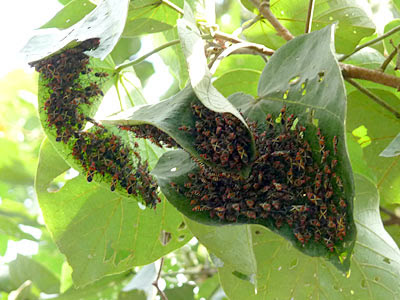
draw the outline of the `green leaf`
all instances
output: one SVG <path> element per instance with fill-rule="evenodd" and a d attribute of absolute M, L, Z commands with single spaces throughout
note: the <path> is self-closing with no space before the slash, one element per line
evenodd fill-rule
<path fill-rule="evenodd" d="M 314 150 L 314 155 L 320 157 L 318 144 L 315 133 L 318 127 L 326 138 L 325 147 L 331 154 L 335 152 L 331 142 L 336 135 L 338 141 L 337 156 L 340 163 L 335 171 L 343 182 L 345 198 L 349 204 L 347 211 L 350 225 L 353 231 L 354 227 L 351 215 L 352 200 L 354 196 L 354 187 L 350 162 L 348 156 L 345 137 L 345 122 L 346 96 L 342 76 L 334 55 L 333 46 L 333 26 L 328 26 L 321 30 L 295 38 L 284 46 L 277 50 L 268 62 L 260 78 L 258 89 L 258 99 L 252 99 L 248 95 L 236 94 L 230 98 L 231 102 L 247 117 L 251 120 L 263 124 L 268 113 L 278 116 L 284 103 L 288 114 L 293 113 L 299 123 L 306 127 L 305 138 L 310 144 Z M 346 238 L 349 243 L 347 249 L 342 251 L 350 253 L 353 246 L 355 232 L 348 232 Z"/>
<path fill-rule="evenodd" d="M 125 272 L 125 273 L 109 276 L 106 277 L 98 281 L 83 288 L 78 288 L 72 287 L 64 293 L 52 299 L 59 300 L 72 300 L 81 299 L 88 300 L 111 299 L 117 299 L 118 296 L 126 280 L 129 279 L 130 272 Z"/>
<path fill-rule="evenodd" d="M 400 39 L 399 34 L 398 32 L 390 36 L 390 38 L 385 39 L 384 42 L 385 47 L 387 52 L 390 53 L 394 50 L 394 48 L 392 44 L 391 45 L 390 40 L 392 40 L 394 45 L 396 45 L 396 46 L 400 44 Z M 384 28 L 384 33 L 386 33 L 396 27 L 400 26 L 400 19 L 396 19 L 386 24 Z"/>
<path fill-rule="evenodd" d="M 186 219 L 189 228 L 193 234 L 199 241 L 207 247 L 208 251 L 215 255 L 225 263 L 230 265 L 237 271 L 249 275 L 257 274 L 257 263 L 254 256 L 251 229 L 251 225 L 241 226 L 234 226 L 236 225 L 218 227 L 216 226 L 208 226 Z"/>
<path fill-rule="evenodd" d="M 202 103 L 209 109 L 216 112 L 229 113 L 233 115 L 237 118 L 248 128 L 246 123 L 243 118 L 233 105 L 222 95 L 218 91 L 212 84 L 212 75 L 207 65 L 207 60 L 204 51 L 204 44 L 199 31 L 196 26 L 196 23 L 193 14 L 189 5 L 185 5 L 185 13 L 184 18 L 178 20 L 178 33 L 180 38 L 183 51 L 188 66 L 190 82 L 195 94 Z M 250 160 L 254 159 L 254 140 L 252 137 L 251 146 L 251 152 Z"/>
<path fill-rule="evenodd" d="M 130 3 L 126 25 L 122 35 L 125 37 L 130 37 L 145 34 L 155 33 L 172 29 L 180 15 L 173 9 L 165 4 L 161 1 L 153 0 L 140 0 L 130 2 Z M 174 4 L 182 7 L 183 1 L 179 0 L 177 1 L 170 1 Z"/>
<path fill-rule="evenodd" d="M 397 299 L 400 294 L 400 287 L 398 283 L 400 276 L 400 251 L 384 229 L 379 213 L 379 196 L 375 185 L 364 177 L 356 175 L 356 186 L 357 190 L 354 215 L 358 234 L 356 245 L 354 249 L 349 276 L 345 276 L 321 258 L 313 258 L 303 255 L 283 239 L 278 237 L 267 230 L 258 226 L 253 226 L 253 244 L 258 266 L 257 280 L 259 284 L 256 295 L 252 284 L 246 281 L 240 280 L 231 273 L 235 270 L 228 264 L 219 270 L 221 284 L 230 299 L 307 299 L 311 298 L 316 299 Z"/>
<path fill-rule="evenodd" d="M 72 275 L 75 285 L 84 286 L 106 275 L 115 274 L 129 269 L 135 265 L 142 265 L 150 263 L 185 244 L 191 237 L 190 231 L 178 228 L 183 220 L 179 213 L 165 200 L 159 204 L 157 210 L 145 209 L 136 202 L 104 188 L 99 184 L 87 182 L 84 176 L 78 176 L 68 181 L 60 190 L 49 192 L 48 188 L 50 183 L 69 168 L 65 162 L 55 151 L 49 142 L 45 140 L 41 149 L 35 187 L 46 224 L 60 250 L 67 258 L 69 264 L 73 269 Z M 171 238 L 165 246 L 160 240 L 160 236 L 165 232 L 171 233 Z"/>
<path fill-rule="evenodd" d="M 44 293 L 51 294 L 58 293 L 60 285 L 59 281 L 55 275 L 37 262 L 27 257 L 20 255 L 18 255 L 15 261 L 10 262 L 9 267 L 10 277 L 12 282 L 15 286 L 19 286 L 25 282 L 25 281 L 30 280 Z"/>
<path fill-rule="evenodd" d="M 9 240 L 7 235 L 1 234 L 0 235 L 0 256 L 4 256 L 7 250 L 8 244 L 8 240 Z"/>
<path fill-rule="evenodd" d="M 51 27 L 62 29 L 68 28 L 76 23 L 93 10 L 97 6 L 88 0 L 72 0 L 62 9 L 49 21 L 47 23 L 40 27 L 41 29 L 48 28 L 53 28 Z"/>
<path fill-rule="evenodd" d="M 26 239 L 36 241 L 36 239 L 32 236 L 30 234 L 26 233 L 19 228 L 19 224 L 18 221 L 11 217 L 0 215 L 0 234 L 6 235 L 7 236 L 13 239 L 19 239 L 17 240 Z"/>
<path fill-rule="evenodd" d="M 180 45 L 175 45 L 162 50 L 159 54 L 163 61 L 169 68 L 170 72 L 179 83 L 179 87 L 182 89 L 186 86 L 188 79 L 188 71 L 186 65 L 185 58 Z M 152 37 L 157 45 L 161 45 L 171 41 L 179 38 L 176 26 L 174 28 L 163 32 L 159 34 L 156 34 Z"/>
<path fill-rule="evenodd" d="M 223 96 L 227 97 L 232 94 L 236 92 L 241 92 L 256 96 L 257 92 L 257 83 L 259 79 L 261 72 L 249 69 L 234 69 L 225 73 L 220 76 L 213 82 L 215 87 L 221 92 Z"/>
<path fill-rule="evenodd" d="M 371 140 L 371 144 L 363 148 L 364 158 L 368 166 L 374 173 L 376 177 L 376 181 L 380 194 L 382 203 L 400 203 L 400 186 L 398 183 L 400 176 L 400 171 L 399 156 L 391 157 L 381 157 L 380 154 L 400 132 L 400 125 L 397 118 L 390 112 L 370 99 L 370 98 L 358 91 L 349 93 L 348 98 L 347 131 L 350 133 L 355 129 L 364 126 L 368 131 L 368 135 Z M 371 91 L 398 111 L 400 111 L 400 99 L 395 94 L 385 90 L 371 89 Z"/>
<path fill-rule="evenodd" d="M 102 120 L 102 124 L 121 125 L 134 125 L 149 124 L 159 129 L 175 140 L 177 144 L 198 159 L 208 165 L 215 166 L 228 172 L 237 171 L 228 167 L 224 167 L 216 164 L 213 161 L 207 160 L 200 156 L 200 152 L 196 147 L 196 137 L 190 132 L 178 129 L 184 126 L 191 128 L 195 128 L 195 121 L 191 104 L 196 103 L 197 99 L 191 87 L 188 86 L 180 92 L 168 99 L 152 105 L 148 105 L 137 108 L 137 107 L 112 116 L 106 120 Z M 244 174 L 248 171 L 247 166 L 239 171 Z M 250 158 L 254 155 L 253 149 L 250 149 Z"/>
<path fill-rule="evenodd" d="M 392 141 L 380 154 L 380 156 L 385 157 L 392 157 L 400 155 L 400 134 L 398 134 Z"/>
<path fill-rule="evenodd" d="M 118 41 L 122 33 L 124 27 L 128 9 L 129 0 L 105 0 L 100 3 L 92 12 L 87 15 L 80 21 L 67 29 L 61 30 L 44 29 L 30 39 L 21 51 L 25 56 L 26 61 L 33 62 L 44 58 L 78 41 L 83 41 L 96 37 L 101 39 L 101 44 L 96 50 L 90 51 L 89 55 L 103 60 L 112 50 Z"/>
<path fill-rule="evenodd" d="M 336 48 L 339 53 L 350 53 L 358 44 L 363 37 L 373 34 L 375 30 L 375 26 L 373 22 L 369 17 L 364 7 L 368 7 L 368 3 L 364 0 L 356 2 L 349 0 L 332 1 L 318 0 L 315 3 L 312 26 L 312 30 L 318 30 L 328 25 L 338 22 L 338 27 L 335 34 L 336 44 Z M 271 8 L 272 12 L 282 24 L 284 26 L 289 29 L 293 35 L 297 36 L 303 34 L 308 10 L 308 2 L 300 0 L 286 0 L 284 1 L 276 0 L 271 2 Z M 249 41 L 264 44 L 276 50 L 286 42 L 283 38 L 277 36 L 274 28 L 266 20 L 261 20 L 244 32 L 245 35 Z"/>
<path fill-rule="evenodd" d="M 181 300 L 191 300 L 195 299 L 193 290 L 195 286 L 188 284 L 183 284 L 182 286 L 178 286 L 173 288 L 165 289 L 165 295 L 166 295 L 168 299 Z"/>

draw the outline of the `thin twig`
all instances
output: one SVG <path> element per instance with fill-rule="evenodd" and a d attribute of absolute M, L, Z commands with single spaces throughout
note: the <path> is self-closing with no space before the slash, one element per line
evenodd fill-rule
<path fill-rule="evenodd" d="M 136 60 L 130 61 L 126 63 L 121 64 L 114 69 L 118 73 L 123 69 L 137 64 L 143 61 L 152 55 L 168 47 L 176 45 L 180 43 L 180 39 L 176 39 L 166 43 L 158 47 L 138 58 Z M 200 36 L 204 39 L 210 39 L 213 37 L 212 36 L 208 34 Z"/>
<path fill-rule="evenodd" d="M 159 270 L 157 276 L 155 280 L 152 284 L 152 285 L 156 287 L 157 290 L 160 295 L 161 299 L 166 300 L 168 300 L 167 296 L 165 294 L 160 288 L 158 285 L 158 282 L 161 276 L 161 273 L 164 262 L 164 257 L 162 257 L 160 261 L 160 265 Z"/>
<path fill-rule="evenodd" d="M 361 45 L 357 46 L 353 52 L 349 54 L 345 55 L 342 56 L 339 60 L 339 61 L 343 61 L 362 49 L 369 46 L 374 44 L 382 40 L 399 31 L 400 31 L 400 25 L 393 28 L 393 29 L 384 34 L 380 36 Z"/>
<path fill-rule="evenodd" d="M 268 20 L 275 29 L 276 30 L 278 35 L 282 37 L 287 41 L 288 41 L 294 38 L 294 37 L 287 28 L 285 28 L 273 14 L 270 9 L 270 5 L 269 1 L 270 0 L 261 2 L 257 0 L 250 0 L 253 4 L 255 6 L 259 9 L 260 13 L 264 16 L 264 18 Z"/>
<path fill-rule="evenodd" d="M 122 100 L 119 89 L 119 86 L 118 86 L 121 79 L 121 77 L 122 76 L 118 75 L 119 77 L 116 83 L 116 85 L 115 85 L 118 98 L 121 110 L 122 112 L 124 109 L 122 104 Z"/>
<path fill-rule="evenodd" d="M 384 72 L 389 64 L 393 59 L 396 55 L 398 51 L 398 50 L 396 47 L 385 60 L 382 64 L 379 69 L 382 72 Z"/>
<path fill-rule="evenodd" d="M 307 17 L 305 31 L 306 34 L 311 32 L 312 25 L 313 11 L 314 13 L 315 0 L 309 0 L 309 4 Z"/>
<path fill-rule="evenodd" d="M 346 78 L 350 78 L 361 79 L 370 81 L 395 88 L 400 91 L 400 77 L 398 77 L 375 70 L 364 68 L 348 64 L 340 63 L 340 67 L 342 71 L 343 76 Z"/>
<path fill-rule="evenodd" d="M 362 86 L 355 81 L 349 78 L 345 78 L 346 80 L 347 81 L 361 92 L 363 93 L 378 104 L 385 108 L 387 110 L 394 114 L 397 117 L 395 118 L 400 118 L 400 113 L 395 109 L 391 106 L 389 105 L 383 100 L 376 95 L 371 92 L 367 89 Z"/>
<path fill-rule="evenodd" d="M 120 82 L 123 88 L 124 89 L 127 96 L 130 102 L 132 107 L 136 106 L 135 105 L 133 100 L 128 90 L 123 81 L 122 75 L 120 78 Z"/>
<path fill-rule="evenodd" d="M 235 30 L 231 35 L 238 36 L 244 32 L 242 31 L 244 31 L 249 28 L 257 22 L 264 18 L 260 13 L 259 15 L 258 15 L 252 19 L 247 21 L 242 24 L 242 26 Z"/>
<path fill-rule="evenodd" d="M 383 221 L 383 224 L 386 225 L 400 225 L 400 217 L 399 217 L 394 213 L 391 211 L 381 206 L 380 209 L 383 213 L 387 214 L 390 218 L 390 219 Z"/>
<path fill-rule="evenodd" d="M 193 270 L 193 271 L 188 270 L 186 271 L 177 272 L 163 273 L 162 275 L 164 276 L 175 277 L 179 274 L 188 275 L 212 275 L 218 272 L 217 268 L 205 268 L 198 271 Z"/>
<path fill-rule="evenodd" d="M 237 37 L 233 35 L 218 31 L 215 31 L 213 35 L 214 38 L 223 40 L 228 41 L 235 44 L 240 43 L 245 43 L 248 45 L 247 49 L 253 49 L 259 53 L 263 54 L 264 55 L 270 56 L 274 54 L 274 50 L 271 49 L 263 45 L 254 43 L 250 43 Z"/>
<path fill-rule="evenodd" d="M 161 0 L 162 3 L 178 12 L 179 14 L 184 15 L 184 11 L 179 7 L 173 3 L 167 0 Z"/>

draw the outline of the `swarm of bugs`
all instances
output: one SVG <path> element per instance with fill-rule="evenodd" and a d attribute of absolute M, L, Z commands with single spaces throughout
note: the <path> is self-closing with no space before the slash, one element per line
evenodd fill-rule
<path fill-rule="evenodd" d="M 49 91 L 49 96 L 46 100 L 43 108 L 47 118 L 47 125 L 56 132 L 56 141 L 68 144 L 72 151 L 72 155 L 82 166 L 86 173 L 87 182 L 91 182 L 95 175 L 105 178 L 111 178 L 111 192 L 119 185 L 130 194 L 137 195 L 137 190 L 148 206 L 155 206 L 160 200 L 156 192 L 158 187 L 149 171 L 147 162 L 143 162 L 137 149 L 139 144 L 134 143 L 134 150 L 126 146 L 120 137 L 105 128 L 91 118 L 86 116 L 82 110 L 85 105 L 89 107 L 97 96 L 104 96 L 99 84 L 103 77 L 107 77 L 108 73 L 94 72 L 89 66 L 89 57 L 83 52 L 95 49 L 99 46 L 100 40 L 96 38 L 84 41 L 77 46 L 45 59 L 30 64 L 43 76 Z M 86 122 L 92 123 L 94 128 L 89 131 L 82 131 Z"/>
<path fill-rule="evenodd" d="M 332 252 L 336 244 L 344 239 L 348 225 L 343 186 L 341 179 L 335 172 L 339 163 L 337 157 L 337 136 L 333 137 L 332 141 L 328 141 L 318 128 L 316 136 L 318 141 L 320 154 L 317 159 L 313 153 L 311 147 L 305 138 L 306 128 L 298 124 L 293 114 L 287 116 L 286 107 L 283 107 L 279 116 L 267 115 L 264 125 L 249 122 L 249 126 L 255 138 L 257 153 L 249 178 L 245 178 L 235 175 L 217 171 L 200 163 L 198 173 L 190 173 L 183 187 L 171 181 L 171 186 L 189 199 L 193 211 L 208 211 L 211 218 L 216 218 L 230 222 L 261 219 L 272 220 L 273 225 L 278 229 L 284 226 L 288 226 L 299 243 L 304 246 L 311 241 L 322 244 Z M 327 148 L 327 143 L 332 143 L 333 154 Z"/>
<path fill-rule="evenodd" d="M 179 130 L 187 131 L 195 137 L 195 146 L 204 160 L 212 162 L 216 165 L 238 171 L 249 163 L 249 147 L 251 140 L 246 128 L 238 118 L 229 113 L 218 113 L 208 109 L 199 102 L 190 104 L 195 122 L 195 128 L 184 126 L 179 127 Z"/>
<path fill-rule="evenodd" d="M 156 127 L 148 124 L 144 124 L 142 125 L 127 125 L 119 126 L 120 129 L 132 132 L 135 134 L 136 138 L 142 138 L 147 139 L 156 145 L 161 148 L 164 146 L 168 148 L 180 148 L 180 146 L 176 143 L 174 139 Z"/>

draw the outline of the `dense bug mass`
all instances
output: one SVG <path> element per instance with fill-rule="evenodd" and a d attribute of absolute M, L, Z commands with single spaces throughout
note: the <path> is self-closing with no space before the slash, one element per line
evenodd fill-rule
<path fill-rule="evenodd" d="M 144 124 L 142 125 L 131 125 L 119 126 L 120 129 L 128 131 L 133 132 L 137 138 L 142 138 L 147 139 L 159 147 L 163 147 L 164 146 L 170 148 L 180 147 L 175 141 L 175 140 L 165 133 L 156 127 L 148 124 Z"/>
<path fill-rule="evenodd" d="M 304 245 L 310 242 L 320 243 L 333 252 L 336 244 L 346 236 L 347 224 L 346 205 L 343 187 L 341 179 L 335 172 L 339 163 L 335 153 L 331 153 L 327 148 L 328 141 L 319 129 L 314 139 L 318 140 L 320 155 L 313 154 L 310 146 L 305 137 L 306 128 L 298 124 L 294 125 L 295 119 L 294 115 L 287 116 L 285 106 L 279 117 L 268 114 L 266 118 L 266 124 L 249 124 L 255 138 L 256 146 L 258 152 L 249 177 L 243 178 L 237 175 L 218 172 L 200 163 L 199 173 L 189 173 L 184 186 L 179 187 L 174 183 L 170 184 L 189 199 L 193 211 L 209 211 L 210 217 L 231 222 L 242 220 L 270 219 L 278 230 L 283 226 L 288 226 L 300 244 Z M 330 147 L 336 149 L 337 138 L 333 137 Z"/>
<path fill-rule="evenodd" d="M 212 162 L 219 166 L 235 170 L 240 170 L 249 163 L 249 151 L 251 139 L 246 128 L 239 119 L 229 113 L 218 113 L 208 109 L 199 102 L 197 103 L 192 103 L 191 107 L 195 122 L 195 128 L 191 128 L 183 126 L 178 129 L 191 133 L 195 138 L 195 146 L 204 160 Z"/>
<path fill-rule="evenodd" d="M 126 146 L 120 137 L 111 132 L 83 113 L 82 107 L 91 105 L 96 97 L 103 95 L 100 85 L 103 78 L 107 77 L 108 73 L 94 72 L 89 66 L 89 58 L 84 52 L 99 47 L 99 39 L 90 39 L 73 48 L 39 61 L 31 63 L 37 71 L 41 73 L 49 90 L 49 96 L 46 100 L 43 108 L 47 117 L 47 126 L 56 131 L 56 141 L 69 145 L 72 150 L 72 155 L 82 166 L 86 173 L 87 182 L 91 182 L 95 176 L 111 178 L 111 191 L 115 190 L 118 185 L 126 190 L 128 194 L 140 195 L 148 205 L 155 206 L 160 200 L 156 192 L 157 185 L 149 172 L 147 162 L 143 162 L 137 149 L 137 143 L 133 149 Z M 92 123 L 94 128 L 89 131 L 82 130 L 87 121 Z"/>

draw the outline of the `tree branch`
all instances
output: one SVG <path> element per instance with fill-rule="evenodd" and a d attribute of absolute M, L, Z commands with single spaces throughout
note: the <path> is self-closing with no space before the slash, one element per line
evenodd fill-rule
<path fill-rule="evenodd" d="M 390 225 L 400 225 L 400 216 L 399 218 L 396 214 L 389 210 L 381 206 L 380 209 L 383 213 L 387 214 L 390 218 L 390 219 L 383 221 L 383 223 L 385 226 Z"/>
<path fill-rule="evenodd" d="M 218 31 L 215 31 L 213 35 L 214 38 L 223 40 L 228 41 L 234 44 L 241 43 L 246 43 L 248 49 L 252 49 L 257 52 L 264 55 L 270 56 L 274 54 L 274 50 L 271 49 L 263 45 L 254 43 L 251 43 L 241 39 L 233 35 Z"/>
<path fill-rule="evenodd" d="M 384 72 L 389 64 L 393 59 L 396 55 L 398 50 L 395 46 L 395 48 L 385 60 L 382 64 L 380 68 L 379 68 L 381 72 Z"/>
<path fill-rule="evenodd" d="M 253 4 L 254 6 L 258 8 L 260 12 L 264 17 L 264 18 L 268 20 L 275 29 L 276 30 L 278 35 L 282 37 L 287 41 L 288 41 L 294 38 L 294 37 L 287 28 L 285 28 L 273 14 L 270 9 L 270 5 L 269 0 L 260 2 L 259 0 L 250 0 Z"/>
<path fill-rule="evenodd" d="M 339 60 L 339 61 L 343 61 L 357 52 L 364 48 L 374 44 L 382 40 L 399 31 L 400 31 L 400 25 L 393 28 L 393 29 L 384 34 L 380 36 L 361 45 L 357 46 L 353 52 L 349 54 L 342 56 Z"/>
<path fill-rule="evenodd" d="M 392 75 L 386 74 L 376 70 L 368 69 L 348 64 L 340 63 L 340 68 L 341 66 L 342 73 L 345 78 L 350 78 L 361 79 L 370 81 L 395 88 L 399 91 L 400 89 L 400 78 Z"/>
<path fill-rule="evenodd" d="M 400 113 L 391 106 L 384 101 L 384 100 L 380 98 L 376 95 L 371 92 L 367 89 L 361 86 L 361 85 L 349 78 L 345 78 L 349 83 L 358 89 L 358 90 L 366 95 L 375 102 L 383 107 L 387 110 L 394 114 L 397 117 L 395 118 L 400 118 Z"/>
<path fill-rule="evenodd" d="M 162 3 L 169 7 L 173 9 L 181 15 L 184 15 L 184 11 L 179 7 L 173 3 L 168 0 L 161 0 L 161 4 Z"/>
<path fill-rule="evenodd" d="M 306 22 L 305 33 L 307 33 L 311 32 L 312 25 L 313 11 L 314 13 L 315 0 L 309 0 L 309 4 L 307 18 Z"/>
<path fill-rule="evenodd" d="M 155 286 L 158 292 L 159 293 L 162 300 L 168 300 L 167 296 L 165 294 L 160 288 L 158 285 L 158 282 L 161 276 L 161 273 L 164 262 L 164 257 L 162 257 L 160 261 L 160 265 L 158 273 L 156 278 L 152 284 L 154 286 Z"/>

